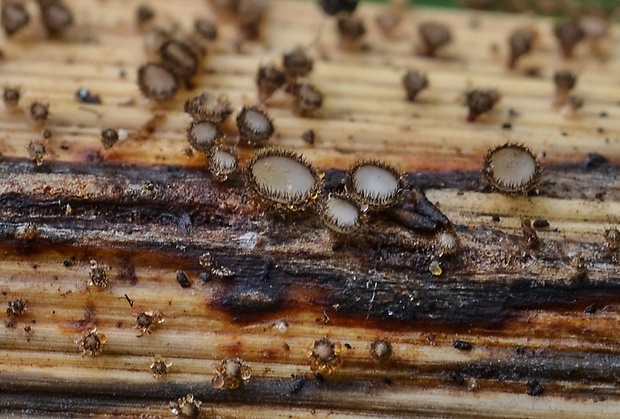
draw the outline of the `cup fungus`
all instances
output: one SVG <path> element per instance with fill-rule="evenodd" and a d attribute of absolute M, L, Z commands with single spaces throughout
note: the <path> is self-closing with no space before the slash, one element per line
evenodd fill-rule
<path fill-rule="evenodd" d="M 371 356 L 375 361 L 380 362 L 385 362 L 389 360 L 391 356 L 393 351 L 391 343 L 386 339 L 376 339 L 371 343 L 370 348 L 370 352 Z"/>
<path fill-rule="evenodd" d="M 158 52 L 164 64 L 179 77 L 186 80 L 192 77 L 198 71 L 199 61 L 199 57 L 191 46 L 184 42 L 176 39 L 169 39 L 161 45 Z"/>
<path fill-rule="evenodd" d="M 339 14 L 351 14 L 356 10 L 359 0 L 319 0 L 318 3 L 321 8 L 326 15 L 333 16 Z"/>
<path fill-rule="evenodd" d="M 221 364 L 216 369 L 216 375 L 212 380 L 212 384 L 214 388 L 219 389 L 225 388 L 230 390 L 238 388 L 243 383 L 247 381 L 251 378 L 252 372 L 251 368 L 243 364 L 243 361 L 238 357 L 233 358 L 229 358 L 222 360 Z"/>
<path fill-rule="evenodd" d="M 37 140 L 34 140 L 29 142 L 27 149 L 29 156 L 32 160 L 37 166 L 41 166 L 47 154 L 47 150 L 45 145 L 41 141 Z"/>
<path fill-rule="evenodd" d="M 259 101 L 263 102 L 284 85 L 286 81 L 286 77 L 285 73 L 273 65 L 269 65 L 267 66 L 260 66 L 257 73 L 256 79 Z"/>
<path fill-rule="evenodd" d="M 261 150 L 252 158 L 247 168 L 250 186 L 261 197 L 279 206 L 283 206 L 291 210 L 303 209 L 308 203 L 316 198 L 322 183 L 322 177 L 306 160 L 302 155 L 292 151 L 276 148 Z"/>
<path fill-rule="evenodd" d="M 93 285 L 100 288 L 104 288 L 107 287 L 108 283 L 107 273 L 108 267 L 104 265 L 100 265 L 96 260 L 90 260 L 89 276 L 90 278 L 89 285 Z"/>
<path fill-rule="evenodd" d="M 426 75 L 417 71 L 413 70 L 408 70 L 405 74 L 402 79 L 402 83 L 407 95 L 407 100 L 413 102 L 419 93 L 420 92 L 428 87 L 428 80 Z"/>
<path fill-rule="evenodd" d="M 222 133 L 215 122 L 208 120 L 198 120 L 191 123 L 187 130 L 187 137 L 190 144 L 193 148 L 199 151 L 206 152 L 222 137 Z"/>
<path fill-rule="evenodd" d="M 283 67 L 285 72 L 288 77 L 293 78 L 303 77 L 309 74 L 313 70 L 314 61 L 307 53 L 303 47 L 298 47 L 289 53 L 285 53 L 282 58 Z"/>
<path fill-rule="evenodd" d="M 238 158 L 236 153 L 233 148 L 229 148 L 218 146 L 214 146 L 207 152 L 207 162 L 209 171 L 217 180 L 224 181 L 233 173 L 238 169 Z"/>
<path fill-rule="evenodd" d="M 168 67 L 162 64 L 154 63 L 149 63 L 141 66 L 138 70 L 138 85 L 141 91 L 146 97 L 159 101 L 170 99 L 176 94 L 179 88 L 179 84 L 175 75 Z"/>
<path fill-rule="evenodd" d="M 102 130 L 100 138 L 102 144 L 104 148 L 104 149 L 108 149 L 112 147 L 119 139 L 119 135 L 117 130 L 111 128 L 107 128 L 109 129 Z"/>
<path fill-rule="evenodd" d="M 12 36 L 28 24 L 30 20 L 30 16 L 23 4 L 13 1 L 4 1 L 2 7 L 1 12 L 1 24 L 7 36 Z"/>
<path fill-rule="evenodd" d="M 477 89 L 466 92 L 466 103 L 469 109 L 467 120 L 469 122 L 473 122 L 481 115 L 490 111 L 500 99 L 500 93 L 493 89 L 485 90 Z"/>
<path fill-rule="evenodd" d="M 553 106 L 560 106 L 568 103 L 570 91 L 575 87 L 577 80 L 577 76 L 570 70 L 559 70 L 554 73 L 555 95 L 553 102 Z"/>
<path fill-rule="evenodd" d="M 318 109 L 322 106 L 323 100 L 323 94 L 313 85 L 309 83 L 300 83 L 294 85 L 293 89 L 294 101 L 294 111 L 299 115 L 305 116 Z"/>
<path fill-rule="evenodd" d="M 12 316 L 19 316 L 23 314 L 26 310 L 26 302 L 24 299 L 20 298 L 8 302 L 6 311 L 7 315 Z"/>
<path fill-rule="evenodd" d="M 73 14 L 70 8 L 60 0 L 38 0 L 41 13 L 41 19 L 45 28 L 50 35 L 55 36 L 60 34 L 73 24 Z"/>
<path fill-rule="evenodd" d="M 158 311 L 142 311 L 137 315 L 136 320 L 136 328 L 141 331 L 141 336 L 145 334 L 150 334 L 153 330 L 156 325 L 164 322 L 164 316 L 162 312 Z"/>
<path fill-rule="evenodd" d="M 430 21 L 421 23 L 418 27 L 418 33 L 423 44 L 419 50 L 419 54 L 430 57 L 434 57 L 438 49 L 448 44 L 452 41 L 452 35 L 448 26 L 439 22 Z"/>
<path fill-rule="evenodd" d="M 556 24 L 554 28 L 554 33 L 559 42 L 562 53 L 565 58 L 569 58 L 572 57 L 575 46 L 584 39 L 586 34 L 582 27 L 576 22 L 569 21 Z"/>
<path fill-rule="evenodd" d="M 150 365 L 150 369 L 152 373 L 154 378 L 161 378 L 168 374 L 168 369 L 172 366 L 172 362 L 167 361 L 159 355 L 155 355 L 153 361 Z"/>
<path fill-rule="evenodd" d="M 359 162 L 347 172 L 346 187 L 347 191 L 354 200 L 364 209 L 369 207 L 376 208 L 383 208 L 393 204 L 401 192 L 403 187 L 403 182 L 401 174 L 393 167 L 381 162 L 373 160 Z"/>
<path fill-rule="evenodd" d="M 346 48 L 352 48 L 358 45 L 366 32 L 364 21 L 362 18 L 357 16 L 344 14 L 337 17 L 337 28 L 342 44 Z"/>
<path fill-rule="evenodd" d="M 337 233 L 348 234 L 353 232 L 359 229 L 361 213 L 359 208 L 356 203 L 345 196 L 341 194 L 331 194 L 321 201 L 320 213 L 324 224 L 331 230 Z"/>
<path fill-rule="evenodd" d="M 3 94 L 2 98 L 4 103 L 7 108 L 12 109 L 16 108 L 19 102 L 21 95 L 21 88 L 18 86 L 5 86 L 3 89 Z"/>
<path fill-rule="evenodd" d="M 31 119 L 37 123 L 41 123 L 47 120 L 49 116 L 49 104 L 37 101 L 34 101 L 31 105 L 29 109 L 29 114 Z"/>
<path fill-rule="evenodd" d="M 193 119 L 198 120 L 209 120 L 220 124 L 232 114 L 232 106 L 226 94 L 215 95 L 206 93 L 201 93 L 201 94 L 187 100 L 184 105 L 184 111 L 192 116 Z"/>
<path fill-rule="evenodd" d="M 239 143 L 243 145 L 258 146 L 264 145 L 274 132 L 274 127 L 272 121 L 264 111 L 255 106 L 244 106 L 237 116 L 236 121 L 239 134 Z"/>
<path fill-rule="evenodd" d="M 483 172 L 489 183 L 494 189 L 502 193 L 511 195 L 526 194 L 540 183 L 542 171 L 533 154 L 530 149 L 521 144 L 507 143 L 488 151 L 484 159 L 484 167 Z"/>
<path fill-rule="evenodd" d="M 208 19 L 203 18 L 199 18 L 194 21 L 194 32 L 202 39 L 208 41 L 212 41 L 216 39 L 218 34 L 216 25 L 213 21 Z"/>
<path fill-rule="evenodd" d="M 193 393 L 186 396 L 175 401 L 169 403 L 169 407 L 171 412 L 176 416 L 180 418 L 187 419 L 197 419 L 200 415 L 200 407 L 202 403 L 194 398 Z"/>
<path fill-rule="evenodd" d="M 308 357 L 311 370 L 323 374 L 330 374 L 342 365 L 342 359 L 340 355 L 342 348 L 341 343 L 334 343 L 326 337 L 314 342 L 313 348 Z"/>
<path fill-rule="evenodd" d="M 98 333 L 96 327 L 95 329 L 85 332 L 78 341 L 78 345 L 81 352 L 86 355 L 90 356 L 94 356 L 98 355 L 102 353 L 103 347 L 106 341 L 105 335 Z"/>
<path fill-rule="evenodd" d="M 531 51 L 536 35 L 536 31 L 527 27 L 525 28 L 518 28 L 511 33 L 508 40 L 510 51 L 508 62 L 508 68 L 511 69 L 515 68 L 516 64 L 520 57 L 527 54 Z"/>

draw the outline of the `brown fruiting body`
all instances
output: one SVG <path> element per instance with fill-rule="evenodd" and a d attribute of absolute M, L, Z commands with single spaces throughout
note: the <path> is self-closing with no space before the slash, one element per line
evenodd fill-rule
<path fill-rule="evenodd" d="M 159 101 L 170 99 L 176 94 L 179 88 L 179 84 L 174 72 L 164 65 L 156 63 L 149 63 L 141 66 L 138 70 L 138 85 L 141 91 L 146 97 Z"/>
<path fill-rule="evenodd" d="M 448 26 L 442 23 L 430 21 L 432 22 L 425 22 L 420 24 L 418 28 L 418 33 L 423 44 L 420 49 L 419 54 L 431 57 L 435 56 L 438 49 L 448 44 L 452 41 L 452 35 Z"/>
<path fill-rule="evenodd" d="M 502 193 L 512 195 L 526 194 L 537 186 L 541 181 L 542 170 L 530 149 L 521 144 L 507 143 L 490 150 L 485 154 L 483 172 L 490 185 L 496 190 Z"/>
<path fill-rule="evenodd" d="M 191 115 L 194 120 L 209 120 L 220 124 L 232 114 L 232 106 L 226 94 L 222 94 L 216 97 L 214 94 L 202 93 L 201 94 L 189 99 L 185 102 L 184 109 L 185 112 Z"/>
<path fill-rule="evenodd" d="M 256 82 L 258 89 L 258 96 L 260 101 L 263 102 L 284 85 L 286 81 L 286 77 L 285 73 L 273 65 L 269 65 L 267 66 L 260 66 L 257 73 Z"/>
<path fill-rule="evenodd" d="M 252 374 L 251 368 L 243 364 L 242 358 L 237 357 L 229 358 L 222 360 L 221 364 L 216 369 L 216 375 L 212 380 L 213 387 L 219 389 L 227 389 L 232 390 L 237 388 L 242 384 L 250 379 Z"/>
<path fill-rule="evenodd" d="M 500 95 L 496 90 L 492 89 L 488 90 L 474 89 L 466 92 L 466 103 L 469 109 L 467 120 L 469 122 L 473 122 L 481 115 L 487 112 L 489 112 L 500 99 Z"/>
<path fill-rule="evenodd" d="M 365 160 L 357 163 L 348 170 L 345 182 L 346 189 L 351 198 L 357 202 L 364 212 L 367 208 L 376 209 L 385 208 L 394 204 L 401 193 L 403 189 L 403 177 L 401 173 L 392 166 L 377 160 Z"/>
<path fill-rule="evenodd" d="M 158 379 L 163 377 L 168 374 L 168 371 L 172 364 L 171 362 L 167 361 L 159 355 L 155 355 L 152 363 L 150 364 L 150 368 L 154 378 Z"/>
<path fill-rule="evenodd" d="M 254 40 L 258 39 L 260 36 L 260 28 L 270 4 L 265 0 L 238 0 L 237 15 L 237 26 L 241 39 Z"/>
<path fill-rule="evenodd" d="M 18 316 L 23 314 L 26 310 L 26 302 L 24 299 L 20 298 L 8 302 L 8 306 L 6 311 L 8 316 Z"/>
<path fill-rule="evenodd" d="M 97 261 L 91 259 L 90 264 L 89 274 L 90 280 L 90 284 L 100 288 L 104 288 L 108 286 L 107 271 L 107 266 L 99 265 Z"/>
<path fill-rule="evenodd" d="M 309 74 L 313 70 L 314 60 L 308 54 L 305 48 L 301 47 L 298 47 L 289 53 L 285 53 L 282 59 L 284 70 L 287 76 L 294 79 L 299 77 L 303 77 Z"/>
<path fill-rule="evenodd" d="M 17 86 L 5 86 L 3 89 L 3 101 L 6 107 L 10 109 L 16 108 L 19 102 L 21 95 L 21 88 Z"/>
<path fill-rule="evenodd" d="M 405 89 L 408 101 L 415 101 L 415 99 L 420 92 L 428 87 L 428 80 L 426 75 L 417 71 L 413 70 L 408 70 L 405 74 L 402 79 L 402 83 Z"/>
<path fill-rule="evenodd" d="M 194 21 L 194 32 L 199 35 L 201 39 L 208 41 L 212 41 L 216 39 L 218 34 L 216 26 L 214 22 L 208 19 L 203 18 L 199 18 Z"/>
<path fill-rule="evenodd" d="M 340 38 L 344 47 L 354 47 L 362 39 L 366 32 L 365 25 L 363 19 L 355 15 L 344 14 L 337 17 L 337 27 Z"/>
<path fill-rule="evenodd" d="M 380 362 L 384 362 L 389 360 L 391 356 L 393 351 L 391 343 L 385 339 L 376 339 L 371 343 L 370 348 L 370 353 L 372 358 L 376 361 Z"/>
<path fill-rule="evenodd" d="M 197 73 L 199 65 L 199 57 L 193 48 L 188 44 L 182 41 L 175 39 L 169 39 L 161 45 L 158 52 L 161 58 L 163 63 L 179 77 L 187 80 Z"/>
<path fill-rule="evenodd" d="M 179 418 L 186 419 L 195 419 L 200 417 L 200 407 L 202 403 L 194 398 L 193 394 L 190 394 L 174 402 L 169 402 L 169 407 L 172 413 Z"/>
<path fill-rule="evenodd" d="M 30 16 L 23 4 L 15 1 L 4 1 L 0 12 L 1 14 L 1 24 L 7 36 L 12 36 L 24 27 L 27 26 L 30 20 Z"/>
<path fill-rule="evenodd" d="M 136 320 L 136 328 L 141 331 L 141 336 L 145 334 L 150 334 L 153 330 L 156 325 L 164 322 L 164 318 L 163 314 L 159 311 L 142 311 L 137 315 Z"/>
<path fill-rule="evenodd" d="M 573 53 L 574 47 L 585 38 L 585 32 L 578 23 L 570 21 L 569 22 L 557 23 L 554 29 L 554 33 L 559 42 L 562 53 L 564 57 L 568 58 L 572 57 Z"/>
<path fill-rule="evenodd" d="M 27 148 L 29 156 L 37 166 L 42 166 L 45 156 L 47 155 L 47 151 L 45 146 L 40 140 L 34 140 L 29 143 Z"/>
<path fill-rule="evenodd" d="M 521 221 L 521 227 L 524 238 L 528 247 L 534 249 L 539 247 L 540 241 L 536 230 L 532 227 L 531 220 L 527 218 L 523 218 Z"/>
<path fill-rule="evenodd" d="M 97 328 L 92 330 L 84 333 L 78 342 L 79 349 L 81 350 L 83 354 L 91 356 L 96 356 L 102 353 L 103 347 L 106 341 L 105 335 L 97 332 Z"/>
<path fill-rule="evenodd" d="M 218 146 L 217 145 L 210 148 L 207 154 L 207 163 L 209 172 L 219 181 L 226 181 L 230 175 L 237 171 L 238 167 L 238 158 L 237 154 L 233 148 Z"/>
<path fill-rule="evenodd" d="M 33 121 L 41 123 L 47 120 L 49 116 L 49 104 L 36 101 L 31 104 L 29 109 L 29 113 L 30 117 Z"/>
<path fill-rule="evenodd" d="M 571 90 L 575 87 L 577 80 L 577 76 L 570 70 L 560 70 L 555 72 L 554 76 L 555 92 L 555 97 L 552 103 L 556 106 L 560 106 L 566 103 L 569 99 L 569 94 Z"/>
<path fill-rule="evenodd" d="M 50 35 L 55 36 L 59 35 L 63 32 L 70 26 L 73 24 L 73 14 L 70 8 L 60 0 L 38 0 L 41 12 L 41 19 L 45 28 Z"/>
<path fill-rule="evenodd" d="M 292 90 L 294 98 L 294 102 L 293 105 L 295 113 L 302 116 L 308 115 L 320 108 L 323 102 L 323 95 L 312 83 L 298 83 L 293 86 Z"/>
<path fill-rule="evenodd" d="M 531 51 L 536 36 L 536 32 L 530 28 L 518 28 L 511 33 L 508 40 L 510 51 L 508 62 L 508 68 L 512 69 L 515 68 L 517 60 Z"/>
<path fill-rule="evenodd" d="M 119 140 L 119 136 L 118 131 L 112 128 L 107 128 L 109 129 L 102 130 L 100 139 L 104 149 L 108 149 L 112 147 Z"/>
<path fill-rule="evenodd" d="M 147 24 L 153 21 L 155 17 L 155 11 L 150 5 L 146 4 L 140 4 L 136 9 L 135 13 L 135 17 L 136 25 L 141 29 Z"/>
<path fill-rule="evenodd" d="M 313 348 L 308 357 L 310 363 L 310 367 L 313 372 L 317 372 L 324 375 L 328 375 L 337 369 L 342 365 L 342 359 L 340 355 L 342 348 L 341 343 L 334 343 L 326 337 L 314 342 Z"/>
<path fill-rule="evenodd" d="M 259 146 L 265 145 L 269 138 L 273 135 L 274 129 L 273 123 L 265 111 L 262 110 L 255 106 L 244 106 L 237 116 L 236 121 L 239 134 L 239 141 L 240 145 Z"/>
<path fill-rule="evenodd" d="M 341 234 L 350 234 L 358 230 L 361 225 L 361 211 L 356 203 L 344 194 L 331 194 L 321 200 L 320 205 L 320 214 L 324 225 L 334 232 Z"/>

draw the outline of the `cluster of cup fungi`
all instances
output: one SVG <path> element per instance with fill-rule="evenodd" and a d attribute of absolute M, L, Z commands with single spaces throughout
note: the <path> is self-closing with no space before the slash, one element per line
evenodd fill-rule
<path fill-rule="evenodd" d="M 61 0 L 35 0 L 39 8 L 40 19 L 48 35 L 54 37 L 59 36 L 68 28 L 73 24 L 73 14 L 70 8 Z M 9 36 L 13 36 L 28 26 L 31 20 L 30 14 L 23 2 L 15 0 L 2 1 L 1 14 L 1 23 L 5 33 Z"/>

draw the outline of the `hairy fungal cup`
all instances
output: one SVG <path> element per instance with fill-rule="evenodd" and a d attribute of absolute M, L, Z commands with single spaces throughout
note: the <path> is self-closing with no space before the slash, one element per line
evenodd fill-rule
<path fill-rule="evenodd" d="M 214 146 L 208 151 L 207 158 L 208 170 L 215 178 L 221 181 L 225 181 L 228 177 L 238 169 L 238 158 L 234 149 L 220 146 Z"/>
<path fill-rule="evenodd" d="M 537 34 L 535 30 L 525 27 L 527 28 L 518 28 L 511 33 L 508 40 L 510 51 L 508 62 L 508 68 L 512 69 L 515 68 L 516 64 L 520 57 L 527 54 L 531 51 L 533 45 Z"/>
<path fill-rule="evenodd" d="M 146 97 L 159 101 L 170 99 L 176 94 L 179 88 L 179 83 L 173 71 L 163 64 L 153 63 L 149 63 L 142 66 L 138 69 L 138 85 L 141 91 Z"/>
<path fill-rule="evenodd" d="M 418 27 L 418 33 L 422 43 L 419 49 L 419 54 L 430 57 L 434 57 L 438 49 L 448 44 L 452 41 L 452 36 L 449 26 L 439 22 L 430 21 L 421 23 Z"/>
<path fill-rule="evenodd" d="M 274 132 L 274 127 L 272 121 L 264 111 L 254 106 L 244 106 L 237 116 L 236 121 L 239 134 L 239 143 L 243 145 L 258 146 L 264 145 Z"/>
<path fill-rule="evenodd" d="M 473 122 L 481 115 L 490 111 L 501 98 L 499 92 L 493 89 L 485 90 L 475 89 L 467 92 L 466 95 L 466 103 L 469 109 L 467 120 L 469 122 Z"/>
<path fill-rule="evenodd" d="M 158 51 L 163 63 L 165 63 L 179 78 L 188 79 L 195 75 L 198 70 L 199 62 L 199 57 L 191 46 L 184 42 L 176 39 L 169 39 L 162 44 Z"/>
<path fill-rule="evenodd" d="M 352 233 L 359 229 L 360 225 L 361 211 L 356 203 L 345 195 L 339 194 L 331 194 L 322 200 L 320 208 L 320 212 L 323 223 L 331 230 L 337 233 L 346 234 Z"/>
<path fill-rule="evenodd" d="M 294 111 L 299 115 L 304 116 L 320 108 L 323 102 L 323 94 L 313 85 L 309 83 L 300 83 L 294 85 L 293 89 L 294 103 Z"/>
<path fill-rule="evenodd" d="M 191 123 L 187 131 L 187 137 L 190 144 L 195 150 L 206 152 L 216 143 L 216 141 L 222 137 L 222 133 L 215 122 L 208 120 L 199 120 Z"/>
<path fill-rule="evenodd" d="M 364 208 L 372 207 L 375 208 L 383 208 L 392 204 L 398 197 L 403 188 L 403 184 L 401 175 L 396 169 L 391 166 L 381 162 L 373 160 L 359 162 L 353 166 L 347 173 L 346 185 L 347 191 L 354 200 Z"/>
<path fill-rule="evenodd" d="M 2 3 L 1 14 L 1 24 L 7 36 L 12 36 L 28 24 L 30 20 L 30 16 L 23 4 L 15 1 L 6 1 Z"/>
<path fill-rule="evenodd" d="M 232 390 L 237 388 L 245 382 L 246 382 L 251 378 L 252 372 L 251 367 L 244 365 L 243 360 L 238 357 L 234 358 L 229 358 L 222 360 L 221 364 L 216 369 L 216 375 L 212 380 L 213 387 L 217 389 L 227 389 Z"/>
<path fill-rule="evenodd" d="M 429 83 L 426 75 L 417 71 L 413 70 L 408 70 L 405 74 L 402 79 L 402 83 L 406 93 L 407 100 L 413 102 L 419 93 L 420 92 L 428 87 Z"/>
<path fill-rule="evenodd" d="M 511 195 L 526 194 L 540 183 L 542 171 L 533 154 L 530 149 L 520 144 L 507 143 L 488 151 L 484 159 L 484 166 L 483 173 L 492 187 L 496 190 L 502 193 Z"/>
<path fill-rule="evenodd" d="M 582 27 L 576 22 L 569 21 L 556 24 L 554 28 L 554 33 L 559 43 L 560 48 L 564 57 L 568 58 L 572 57 L 575 46 L 585 38 L 586 34 Z"/>
<path fill-rule="evenodd" d="M 313 70 L 314 60 L 308 54 L 305 48 L 301 47 L 296 47 L 292 52 L 283 54 L 282 61 L 285 73 L 291 78 L 303 77 L 309 74 Z"/>
<path fill-rule="evenodd" d="M 187 100 L 184 105 L 184 111 L 192 116 L 193 120 L 209 120 L 218 123 L 222 122 L 232 114 L 232 106 L 226 94 L 215 95 L 206 93 L 201 93 L 201 94 Z"/>
<path fill-rule="evenodd" d="M 261 197 L 277 205 L 286 207 L 291 210 L 303 209 L 311 201 L 316 199 L 322 183 L 322 178 L 313 166 L 308 163 L 304 157 L 296 152 L 277 148 L 262 150 L 255 155 L 250 162 L 247 169 L 250 186 Z"/>

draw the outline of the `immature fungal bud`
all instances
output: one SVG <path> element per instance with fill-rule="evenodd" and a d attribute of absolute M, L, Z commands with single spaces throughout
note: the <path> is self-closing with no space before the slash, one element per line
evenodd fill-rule
<path fill-rule="evenodd" d="M 136 8 L 135 17 L 136 25 L 141 29 L 147 24 L 153 21 L 155 17 L 155 11 L 150 5 L 146 4 L 141 4 Z"/>
<path fill-rule="evenodd" d="M 313 85 L 309 83 L 300 83 L 294 85 L 293 89 L 294 101 L 294 110 L 298 115 L 305 116 L 320 108 L 323 102 L 323 94 Z"/>
<path fill-rule="evenodd" d="M 310 367 L 313 372 L 317 372 L 326 375 L 330 374 L 342 365 L 342 359 L 340 355 L 342 348 L 341 343 L 334 343 L 326 337 L 314 342 L 313 348 L 308 357 L 310 363 Z"/>
<path fill-rule="evenodd" d="M 526 194 L 540 183 L 542 171 L 530 149 L 520 144 L 506 143 L 487 152 L 484 161 L 484 168 L 483 172 L 489 183 L 494 189 L 502 193 L 511 195 Z"/>
<path fill-rule="evenodd" d="M 197 73 L 199 64 L 199 58 L 195 51 L 186 43 L 182 41 L 174 39 L 170 39 L 163 43 L 158 51 L 163 63 L 179 77 L 183 79 L 188 79 Z"/>
<path fill-rule="evenodd" d="M 199 120 L 191 123 L 187 131 L 187 137 L 191 146 L 198 151 L 206 152 L 222 137 L 222 133 L 215 122 L 208 120 Z"/>
<path fill-rule="evenodd" d="M 573 53 L 574 47 L 585 38 L 585 32 L 578 23 L 570 21 L 569 22 L 557 23 L 554 29 L 554 34 L 558 40 L 564 57 L 568 58 L 572 57 Z"/>
<path fill-rule="evenodd" d="M 529 28 L 519 28 L 512 32 L 508 40 L 510 51 L 508 62 L 508 68 L 513 69 L 515 66 L 518 59 L 524 55 L 528 54 L 531 50 L 536 36 L 536 32 Z"/>
<path fill-rule="evenodd" d="M 2 14 L 1 19 L 2 26 L 7 36 L 11 36 L 27 25 L 30 19 L 30 15 L 22 3 L 14 1 L 4 1 L 2 6 L 1 13 Z"/>
<path fill-rule="evenodd" d="M 168 369 L 172 366 L 172 362 L 167 361 L 159 355 L 155 355 L 153 361 L 150 365 L 150 369 L 152 373 L 154 378 L 158 379 L 163 377 L 168 374 Z"/>
<path fill-rule="evenodd" d="M 148 98 L 160 101 L 166 100 L 172 98 L 177 92 L 179 88 L 179 84 L 175 75 L 169 68 L 161 64 L 155 63 L 149 63 L 141 66 L 138 70 L 138 85 L 142 93 Z"/>
<path fill-rule="evenodd" d="M 37 166 L 42 166 L 44 159 L 47 154 L 46 146 L 39 140 L 34 140 L 29 143 L 27 148 L 29 156 Z"/>
<path fill-rule="evenodd" d="M 260 146 L 265 144 L 272 135 L 274 131 L 273 123 L 266 113 L 257 107 L 253 106 L 244 106 L 237 116 L 236 121 L 239 134 L 239 142 L 241 145 Z"/>
<path fill-rule="evenodd" d="M 481 115 L 491 110 L 500 99 L 500 95 L 496 90 L 492 89 L 488 90 L 474 89 L 466 92 L 466 103 L 469 109 L 467 120 L 469 122 L 473 122 Z"/>
<path fill-rule="evenodd" d="M 554 76 L 555 92 L 555 97 L 552 103 L 556 106 L 560 106 L 568 102 L 569 96 L 570 91 L 575 87 L 577 80 L 577 76 L 570 70 L 560 70 L 555 72 Z"/>
<path fill-rule="evenodd" d="M 93 329 L 93 330 L 85 332 L 79 340 L 78 345 L 81 352 L 86 355 L 93 356 L 98 355 L 102 353 L 103 346 L 106 341 L 106 337 L 102 334 L 97 332 L 97 329 Z"/>
<path fill-rule="evenodd" d="M 521 227 L 523 235 L 528 247 L 533 249 L 539 247 L 540 241 L 538 235 L 536 231 L 531 224 L 531 220 L 527 218 L 523 218 L 521 221 Z"/>
<path fill-rule="evenodd" d="M 398 197 L 402 190 L 403 186 L 402 176 L 396 169 L 391 166 L 381 162 L 373 160 L 359 162 L 347 172 L 346 187 L 352 198 L 361 205 L 363 210 L 368 207 L 383 208 L 393 204 Z"/>
<path fill-rule="evenodd" d="M 326 15 L 333 16 L 339 14 L 352 14 L 356 10 L 359 0 L 318 0 L 319 5 Z"/>
<path fill-rule="evenodd" d="M 173 402 L 170 402 L 169 405 L 170 410 L 173 414 L 179 418 L 186 419 L 197 419 L 200 415 L 200 407 L 203 402 L 196 400 L 192 394 L 190 394 Z"/>
<path fill-rule="evenodd" d="M 313 68 L 314 61 L 308 54 L 305 48 L 299 46 L 289 53 L 285 53 L 282 59 L 284 70 L 288 77 L 293 78 L 303 77 L 309 74 Z"/>
<path fill-rule="evenodd" d="M 118 131 L 112 128 L 109 128 L 101 131 L 101 142 L 104 148 L 104 149 L 108 149 L 112 147 L 119 140 L 119 136 Z"/>
<path fill-rule="evenodd" d="M 207 158 L 208 170 L 218 181 L 225 181 L 233 173 L 238 169 L 238 158 L 234 149 L 220 146 L 214 146 L 208 151 Z"/>
<path fill-rule="evenodd" d="M 7 315 L 12 316 L 18 316 L 22 314 L 26 311 L 26 302 L 24 299 L 20 298 L 8 302 L 8 306 L 6 311 Z"/>
<path fill-rule="evenodd" d="M 438 49 L 446 45 L 452 41 L 452 35 L 448 26 L 442 23 L 430 21 L 422 23 L 418 26 L 418 32 L 423 44 L 420 48 L 419 53 L 426 56 L 431 57 L 435 56 Z"/>
<path fill-rule="evenodd" d="M 306 160 L 302 155 L 292 151 L 274 148 L 275 149 L 265 149 L 257 153 L 250 162 L 247 168 L 250 186 L 260 196 L 278 205 L 284 206 L 291 210 L 303 209 L 306 204 L 316 198 L 321 186 L 322 177 Z"/>
<path fill-rule="evenodd" d="M 260 27 L 263 21 L 269 5 L 268 0 L 238 0 L 237 17 L 237 27 L 240 34 L 241 38 L 251 40 L 259 39 L 260 34 Z"/>
<path fill-rule="evenodd" d="M 194 21 L 194 32 L 198 35 L 204 40 L 208 41 L 212 41 L 216 39 L 218 34 L 216 25 L 213 21 L 203 18 L 199 18 Z"/>
<path fill-rule="evenodd" d="M 101 265 L 95 260 L 90 260 L 90 265 L 89 274 L 90 280 L 89 285 L 93 285 L 100 288 L 104 288 L 108 286 L 107 273 L 108 267 Z"/>
<path fill-rule="evenodd" d="M 214 94 L 202 93 L 201 94 L 187 100 L 184 106 L 184 111 L 192 116 L 193 119 L 198 120 L 209 120 L 218 123 L 222 122 L 232 114 L 232 106 L 226 94 L 220 94 L 217 98 Z"/>
<path fill-rule="evenodd" d="M 17 86 L 5 86 L 3 90 L 3 101 L 6 107 L 10 109 L 16 108 L 19 102 L 21 95 L 21 88 Z"/>
<path fill-rule="evenodd" d="M 453 230 L 443 230 L 436 236 L 436 243 L 435 247 L 437 252 L 437 257 L 442 257 L 447 255 L 451 255 L 455 254 L 458 250 L 460 246 L 459 240 L 456 234 Z"/>
<path fill-rule="evenodd" d="M 337 27 L 340 38 L 343 43 L 343 46 L 348 47 L 354 47 L 362 38 L 366 32 L 365 24 L 362 18 L 354 15 L 342 15 L 337 17 Z"/>
<path fill-rule="evenodd" d="M 243 383 L 251 379 L 252 371 L 250 367 L 243 365 L 243 361 L 238 357 L 234 358 L 229 358 L 222 360 L 221 364 L 216 369 L 216 375 L 212 380 L 212 384 L 214 388 L 219 389 L 225 388 L 230 390 L 238 388 Z"/>
<path fill-rule="evenodd" d="M 286 75 L 280 70 L 272 65 L 267 66 L 260 66 L 256 77 L 256 81 L 258 88 L 259 101 L 263 102 L 268 99 L 271 95 L 285 84 L 286 80 Z"/>
<path fill-rule="evenodd" d="M 418 94 L 420 92 L 428 87 L 428 80 L 426 75 L 414 70 L 410 70 L 405 73 L 402 79 L 402 83 L 405 89 L 407 95 L 407 99 L 413 102 Z"/>
<path fill-rule="evenodd" d="M 320 213 L 324 224 L 330 229 L 336 233 L 347 234 L 351 233 L 359 229 L 360 225 L 360 219 L 361 215 L 360 210 L 356 203 L 348 198 L 344 195 L 336 194 L 330 194 L 322 201 Z"/>
<path fill-rule="evenodd" d="M 55 36 L 61 33 L 73 24 L 73 12 L 60 0 L 38 0 L 41 12 L 41 17 L 43 24 L 50 35 Z"/>
<path fill-rule="evenodd" d="M 31 104 L 29 111 L 30 118 L 34 121 L 40 123 L 44 122 L 49 116 L 49 104 L 36 101 Z"/>
<path fill-rule="evenodd" d="M 608 254 L 614 254 L 620 250 L 620 231 L 615 228 L 605 229 L 604 235 L 605 241 L 605 248 Z"/>
<path fill-rule="evenodd" d="M 142 332 L 139 336 L 146 334 L 150 334 L 155 326 L 164 322 L 164 317 L 162 312 L 158 311 L 141 311 L 136 318 L 136 328 Z"/>
<path fill-rule="evenodd" d="M 370 348 L 370 353 L 372 357 L 375 361 L 382 362 L 388 361 L 392 354 L 392 345 L 388 340 L 384 339 L 376 339 L 371 343 Z"/>

